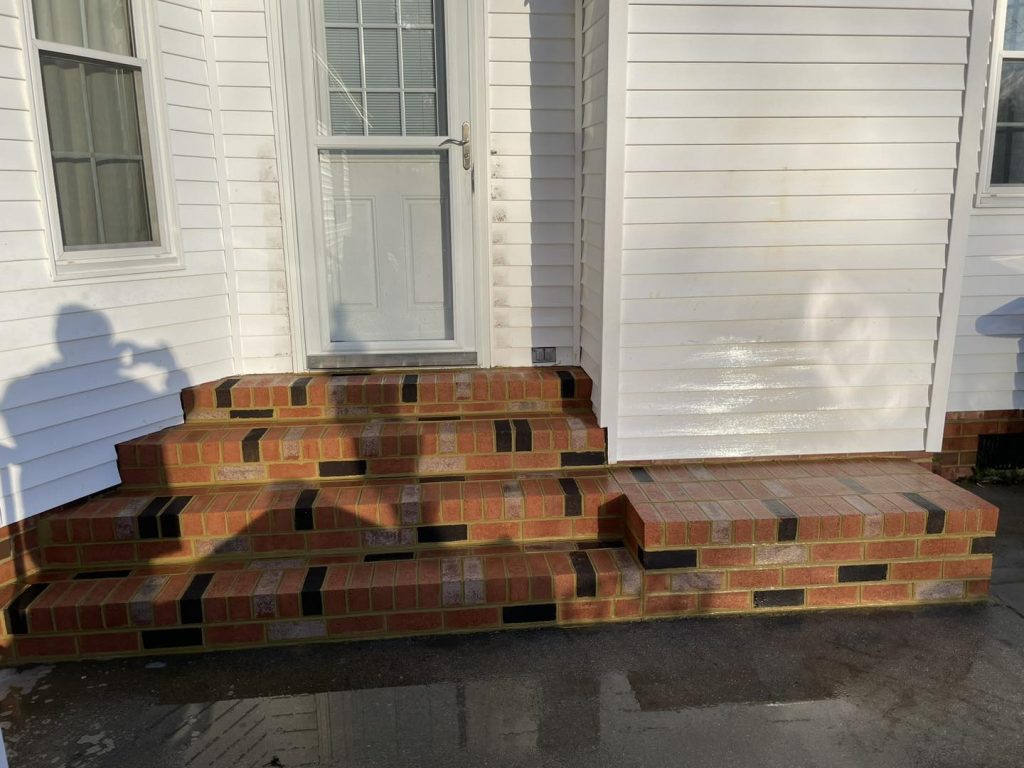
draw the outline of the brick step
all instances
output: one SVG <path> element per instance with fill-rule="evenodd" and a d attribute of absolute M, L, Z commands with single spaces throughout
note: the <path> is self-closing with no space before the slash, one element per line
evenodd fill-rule
<path fill-rule="evenodd" d="M 377 421 L 356 424 L 275 426 L 270 423 L 240 427 L 201 427 L 185 424 L 117 445 L 119 467 L 125 487 L 168 487 L 282 480 L 358 477 L 434 476 L 542 470 L 605 464 L 605 434 L 592 415 L 498 419 L 467 419 L 436 421 Z"/>
<path fill-rule="evenodd" d="M 421 557 L 409 560 L 326 564 L 255 562 L 217 569 L 201 564 L 180 572 L 144 575 L 99 573 L 88 579 L 44 572 L 35 583 L 6 588 L 3 600 L 5 630 L 3 662 L 198 650 L 350 638 L 635 619 L 641 615 L 642 572 L 624 548 L 580 548 L 569 543 L 563 551 Z"/>
<path fill-rule="evenodd" d="M 884 538 L 921 539 L 924 556 L 945 546 L 945 538 L 994 533 L 998 514 L 996 507 L 907 460 L 871 460 L 789 461 L 615 468 L 610 472 L 628 499 L 627 528 L 632 539 L 645 551 L 669 550 L 689 546 L 861 540 L 872 541 Z"/>
<path fill-rule="evenodd" d="M 47 567 L 76 568 L 172 561 L 341 552 L 363 553 L 396 552 L 451 546 L 557 540 L 622 539 L 624 528 L 624 496 L 606 470 L 585 470 L 553 477 L 511 476 L 421 483 L 415 482 L 374 481 L 247 486 L 224 489 L 198 488 L 153 495 L 116 494 L 93 499 L 46 517 L 39 526 L 43 562 Z"/>
<path fill-rule="evenodd" d="M 426 416 L 585 411 L 591 410 L 592 382 L 581 368 L 513 368 L 509 369 L 433 370 L 363 374 L 301 374 L 255 375 L 226 378 L 184 389 L 182 397 L 186 420 L 190 422 L 247 420 L 252 419 L 286 421 L 366 419 L 375 416 Z"/>

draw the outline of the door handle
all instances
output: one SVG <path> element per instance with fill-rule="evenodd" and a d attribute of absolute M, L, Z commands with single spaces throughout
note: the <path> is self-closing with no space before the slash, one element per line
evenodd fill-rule
<path fill-rule="evenodd" d="M 443 147 L 451 145 L 460 146 L 462 149 L 462 156 L 463 166 L 465 170 L 470 170 L 472 166 L 471 135 L 471 127 L 469 122 L 462 122 L 462 139 L 448 138 L 439 143 L 439 147 Z"/>

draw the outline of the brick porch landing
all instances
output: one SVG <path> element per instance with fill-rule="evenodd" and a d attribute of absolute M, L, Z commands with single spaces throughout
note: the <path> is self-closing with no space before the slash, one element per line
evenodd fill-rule
<path fill-rule="evenodd" d="M 421 375 L 254 377 L 210 383 L 185 394 L 188 424 L 119 446 L 119 458 L 140 473 L 135 485 L 36 520 L 38 570 L 2 587 L 4 663 L 557 624 L 565 625 L 661 617 L 975 600 L 987 595 L 997 509 L 909 461 L 895 459 L 809 460 L 605 467 L 589 404 L 590 383 L 580 370 L 532 369 Z M 309 477 L 248 483 L 214 480 L 226 466 L 265 470 L 284 463 L 307 467 Z M 454 475 L 438 471 L 401 473 L 375 460 L 403 458 L 418 466 L 426 455 L 477 469 Z M 175 485 L 172 469 L 206 468 L 200 485 Z M 304 403 L 322 409 L 304 421 L 280 411 Z M 324 461 L 345 464 L 345 477 L 324 477 Z M 540 470 L 523 470 L 535 455 L 545 457 Z M 341 401 L 360 410 L 327 413 Z"/>

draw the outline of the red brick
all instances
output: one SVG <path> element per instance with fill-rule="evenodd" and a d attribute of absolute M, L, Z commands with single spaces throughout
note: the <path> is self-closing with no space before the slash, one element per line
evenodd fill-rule
<path fill-rule="evenodd" d="M 496 627 L 500 625 L 500 614 L 498 608 L 486 607 L 444 611 L 444 627 L 451 630 L 487 627 Z"/>
<path fill-rule="evenodd" d="M 904 602 L 909 600 L 911 595 L 911 584 L 866 584 L 861 587 L 861 599 L 863 603 L 883 603 Z"/>
<path fill-rule="evenodd" d="M 984 579 L 980 580 L 967 581 L 967 595 L 973 597 L 983 597 L 988 595 L 990 586 L 990 583 L 988 579 Z"/>
<path fill-rule="evenodd" d="M 328 633 L 333 636 L 346 636 L 350 635 L 383 632 L 385 624 L 383 615 L 369 615 L 365 616 L 347 617 L 328 620 Z"/>
<path fill-rule="evenodd" d="M 61 636 L 57 637 L 17 637 L 15 643 L 17 655 L 21 658 L 56 657 L 72 657 L 76 655 L 76 638 L 72 636 Z"/>
<path fill-rule="evenodd" d="M 628 599 L 619 599 L 614 601 L 614 611 L 616 618 L 636 618 L 640 617 L 642 610 L 642 600 L 638 598 L 632 598 Z"/>
<path fill-rule="evenodd" d="M 229 626 L 220 626 L 206 627 L 204 631 L 206 644 L 211 646 L 235 645 L 264 642 L 264 625 L 259 623 L 249 623 L 247 624 L 237 624 Z"/>
<path fill-rule="evenodd" d="M 386 616 L 387 632 L 402 633 L 425 632 L 441 629 L 443 622 L 441 611 L 393 614 Z"/>
<path fill-rule="evenodd" d="M 828 606 L 836 606 L 855 605 L 858 601 L 858 586 L 836 586 L 811 589 L 806 590 L 806 605 L 821 607 Z"/>
<path fill-rule="evenodd" d="M 778 567 L 736 571 L 728 572 L 729 588 L 751 589 L 760 588 L 775 587 L 781 585 L 781 571 Z"/>
<path fill-rule="evenodd" d="M 702 593 L 698 596 L 701 611 L 711 611 L 742 610 L 751 608 L 751 592 L 725 592 L 723 593 Z"/>
<path fill-rule="evenodd" d="M 801 586 L 835 584 L 837 576 L 835 567 L 827 566 L 814 566 L 810 567 L 792 567 L 784 569 L 783 581 L 786 586 Z"/>
<path fill-rule="evenodd" d="M 884 560 L 909 558 L 915 556 L 916 542 L 913 540 L 899 541 L 867 542 L 865 549 L 865 555 L 866 559 L 879 559 Z"/>
<path fill-rule="evenodd" d="M 943 577 L 950 579 L 977 578 L 987 578 L 991 575 L 992 567 L 992 559 L 990 555 L 979 558 L 961 560 L 945 561 L 943 565 Z"/>
<path fill-rule="evenodd" d="M 834 543 L 830 544 L 820 544 L 812 545 L 811 554 L 811 562 L 835 562 L 856 561 L 863 560 L 862 545 L 858 543 Z"/>
<path fill-rule="evenodd" d="M 597 600 L 593 601 L 576 601 L 561 603 L 559 607 L 559 621 L 564 622 L 581 622 L 611 619 L 613 605 L 611 600 Z"/>
<path fill-rule="evenodd" d="M 960 537 L 956 538 L 922 539 L 920 545 L 920 553 L 922 557 L 953 556 L 963 556 L 970 552 L 971 538 Z"/>
<path fill-rule="evenodd" d="M 897 581 L 932 580 L 941 578 L 942 563 L 938 561 L 922 561 L 920 562 L 894 563 L 890 566 L 890 579 Z"/>
<path fill-rule="evenodd" d="M 753 547 L 722 547 L 718 548 L 708 547 L 700 550 L 700 566 L 705 567 L 712 566 L 751 565 L 753 560 Z"/>
<path fill-rule="evenodd" d="M 79 645 L 82 654 L 132 653 L 139 651 L 139 636 L 137 632 L 113 632 L 108 633 L 84 635 L 79 638 Z"/>
<path fill-rule="evenodd" d="M 78 564 L 78 551 L 77 547 L 69 546 L 64 547 L 47 547 L 42 550 L 43 560 L 46 564 L 54 565 L 63 564 Z"/>
<path fill-rule="evenodd" d="M 651 616 L 656 615 L 672 615 L 692 612 L 697 609 L 696 595 L 685 594 L 675 595 L 647 596 L 645 615 Z"/>

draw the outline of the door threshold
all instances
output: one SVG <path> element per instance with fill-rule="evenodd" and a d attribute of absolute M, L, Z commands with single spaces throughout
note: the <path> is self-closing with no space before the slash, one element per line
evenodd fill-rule
<path fill-rule="evenodd" d="M 309 370 L 334 370 L 357 369 L 446 367 L 475 367 L 478 363 L 477 353 L 473 351 L 454 352 L 367 353 L 312 355 L 307 356 L 307 365 Z"/>

